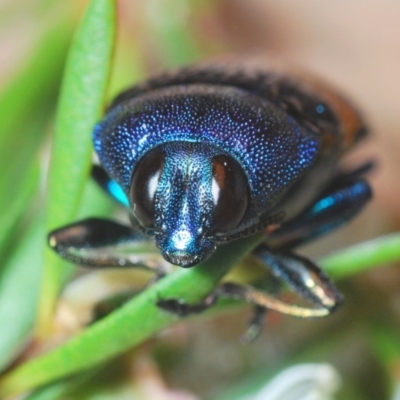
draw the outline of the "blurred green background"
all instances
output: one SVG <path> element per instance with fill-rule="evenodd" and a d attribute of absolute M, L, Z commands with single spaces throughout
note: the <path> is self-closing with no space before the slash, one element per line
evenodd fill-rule
<path fill-rule="evenodd" d="M 116 46 L 113 55 L 105 103 L 109 102 L 118 92 L 154 72 L 212 57 L 223 53 L 254 54 L 283 59 L 288 63 L 304 67 L 333 82 L 359 104 L 371 126 L 372 137 L 345 161 L 349 166 L 369 157 L 378 159 L 378 169 L 370 176 L 376 197 L 363 214 L 345 228 L 302 250 L 317 259 L 340 248 L 400 230 L 400 181 L 398 177 L 400 140 L 398 67 L 400 60 L 400 4 L 389 1 L 377 2 L 357 0 L 323 3 L 316 0 L 294 1 L 188 0 L 119 0 L 117 4 Z M 155 338 L 103 366 L 48 387 L 31 395 L 35 399 L 234 399 L 257 390 L 284 368 L 304 362 L 331 363 L 343 379 L 336 399 L 393 399 L 400 381 L 400 273 L 396 262 L 337 282 L 346 297 L 346 304 L 338 313 L 324 320 L 299 320 L 272 314 L 260 338 L 246 347 L 238 342 L 249 316 L 249 309 L 235 310 L 211 319 L 202 317 L 170 328 Z M 43 271 L 45 240 L 46 184 L 57 102 L 64 65 L 73 34 L 87 6 L 87 1 L 60 2 L 49 0 L 0 0 L 0 165 L 0 256 L 0 368 L 4 371 L 78 333 L 88 321 L 94 303 L 112 293 L 141 285 L 149 276 L 137 272 L 79 271 L 63 292 L 50 333 L 42 334 L 37 322 L 39 297 L 43 303 Z M 115 214 L 123 220 L 126 216 L 84 175 L 86 182 L 79 216 Z M 61 280 L 69 282 L 73 271 L 69 269 Z"/>

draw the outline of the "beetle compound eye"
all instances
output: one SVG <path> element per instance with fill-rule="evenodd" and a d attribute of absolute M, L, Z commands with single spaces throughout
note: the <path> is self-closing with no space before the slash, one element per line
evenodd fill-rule
<path fill-rule="evenodd" d="M 212 163 L 212 170 L 213 174 L 212 183 L 212 193 L 214 205 L 214 228 L 217 233 L 225 233 L 237 227 L 241 221 L 247 209 L 248 202 L 247 181 L 245 174 L 239 164 L 231 157 L 224 155 L 220 155 L 213 158 Z"/>
<path fill-rule="evenodd" d="M 141 224 L 146 227 L 152 227 L 154 223 L 155 205 L 155 196 L 161 173 L 164 167 L 165 155 L 162 151 L 156 150 L 150 152 L 141 158 L 137 164 L 133 172 L 129 195 L 131 204 L 135 215 Z"/>

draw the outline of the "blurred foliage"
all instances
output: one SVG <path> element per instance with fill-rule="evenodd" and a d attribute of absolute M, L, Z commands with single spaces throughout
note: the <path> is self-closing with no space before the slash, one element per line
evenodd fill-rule
<path fill-rule="evenodd" d="M 22 0 L 0 5 L 0 35 L 28 14 L 31 22 L 21 34 L 30 36 L 31 44 L 0 93 L 0 161 L 3 173 L 0 177 L 0 204 L 3 211 L 0 216 L 0 253 L 2 260 L 0 271 L 0 368 L 6 373 L 0 382 L 0 391 L 18 393 L 44 384 L 48 385 L 30 394 L 29 399 L 85 399 L 150 398 L 143 383 L 149 376 L 169 393 L 162 381 L 164 375 L 172 385 L 197 391 L 207 398 L 238 399 L 260 388 L 280 370 L 296 363 L 323 361 L 333 363 L 342 373 L 344 385 L 339 398 L 356 400 L 387 399 L 399 383 L 400 342 L 399 321 L 393 320 L 389 297 L 371 298 L 369 290 L 346 280 L 344 284 L 354 301 L 340 319 L 335 316 L 327 322 L 313 321 L 305 332 L 271 318 L 271 335 L 279 336 L 288 329 L 296 334 L 296 339 L 272 359 L 260 359 L 266 352 L 261 342 L 270 340 L 264 335 L 252 348 L 240 349 L 238 340 L 229 346 L 222 330 L 241 331 L 229 314 L 236 311 L 230 303 L 223 304 L 190 325 L 200 344 L 205 336 L 215 335 L 199 353 L 228 373 L 212 376 L 210 367 L 204 367 L 198 353 L 195 359 L 188 356 L 188 351 L 195 352 L 186 334 L 177 328 L 169 335 L 126 352 L 132 346 L 141 344 L 163 328 L 177 322 L 174 318 L 157 311 L 154 302 L 160 291 L 167 295 L 195 300 L 204 296 L 240 256 L 237 252 L 248 252 L 259 238 L 235 245 L 200 268 L 172 274 L 144 292 L 123 308 L 78 334 L 71 340 L 44 355 L 29 359 L 60 341 L 53 318 L 56 298 L 72 274 L 73 268 L 60 262 L 46 251 L 45 233 L 48 229 L 72 220 L 77 216 L 108 215 L 115 212 L 115 207 L 87 177 L 91 159 L 90 131 L 106 102 L 121 89 L 143 77 L 149 70 L 192 62 L 230 47 L 221 38 L 209 44 L 201 37 L 218 2 L 180 0 L 172 3 L 165 0 L 142 1 L 135 4 L 134 29 L 127 29 L 130 18 L 126 3 L 122 3 L 116 20 L 113 15 L 112 1 L 77 2 L 61 5 L 56 1 Z M 333 277 L 347 278 L 400 258 L 400 235 L 394 234 L 340 252 L 321 261 Z M 355 363 L 345 351 L 356 344 L 361 346 L 355 354 L 366 358 L 368 362 Z M 63 81 L 62 94 L 56 116 L 56 104 L 67 54 L 73 42 Z M 232 355 L 243 358 L 234 372 L 226 365 Z M 110 56 L 115 21 L 118 34 L 114 54 Z M 49 157 L 51 161 L 48 193 L 44 189 Z M 205 319 L 221 314 L 229 324 Z M 55 136 L 49 156 L 49 140 L 54 130 Z M 356 305 L 366 304 L 361 313 Z M 111 61 L 111 77 L 107 78 Z M 229 355 L 223 364 L 224 353 Z M 71 378 L 71 374 L 84 370 Z"/>

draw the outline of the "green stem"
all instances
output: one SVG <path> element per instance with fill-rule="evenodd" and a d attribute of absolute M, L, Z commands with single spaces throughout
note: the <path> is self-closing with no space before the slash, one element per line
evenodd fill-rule
<path fill-rule="evenodd" d="M 178 317 L 170 313 L 162 311 L 155 305 L 159 298 L 175 298 L 182 299 L 190 303 L 196 303 L 209 294 L 225 274 L 246 254 L 260 242 L 262 235 L 256 235 L 251 237 L 222 246 L 210 259 L 195 268 L 187 269 L 180 269 L 162 279 L 106 318 L 93 325 L 86 330 L 63 345 L 44 355 L 24 364 L 8 374 L 0 382 L 0 396 L 18 394 L 88 368 L 107 360 L 146 340 L 162 329 L 179 321 Z"/>
<path fill-rule="evenodd" d="M 77 30 L 69 53 L 61 91 L 55 129 L 49 175 L 49 183 L 47 213 L 47 231 L 61 226 L 72 220 L 77 212 L 90 168 L 92 148 L 91 134 L 93 127 L 101 115 L 108 77 L 115 29 L 115 5 L 113 0 L 92 0 L 80 25 Z M 49 333 L 54 309 L 60 289 L 64 283 L 70 269 L 48 250 L 45 254 L 45 267 L 39 308 L 37 334 L 41 337 L 45 336 Z"/>
<path fill-rule="evenodd" d="M 361 272 L 383 265 L 400 260 L 400 233 L 395 233 L 361 243 L 339 251 L 327 257 L 320 262 L 321 266 L 331 275 L 338 278 L 344 278 L 349 276 L 353 276 Z"/>

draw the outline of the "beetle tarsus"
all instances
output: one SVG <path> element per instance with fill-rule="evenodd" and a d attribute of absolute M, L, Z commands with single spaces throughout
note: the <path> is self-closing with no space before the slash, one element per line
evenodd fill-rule
<path fill-rule="evenodd" d="M 249 344 L 259 337 L 260 334 L 265 323 L 266 318 L 267 314 L 267 310 L 265 308 L 258 306 L 253 306 L 253 314 L 248 324 L 248 327 L 245 333 L 240 338 L 242 344 Z"/>
<path fill-rule="evenodd" d="M 218 296 L 218 291 L 212 293 L 208 296 L 201 302 L 194 304 L 189 304 L 182 300 L 173 298 L 165 299 L 159 298 L 156 304 L 159 308 L 163 310 L 171 313 L 176 315 L 180 317 L 184 317 L 188 316 L 192 314 L 197 314 L 202 312 L 214 305 L 217 300 Z"/>

